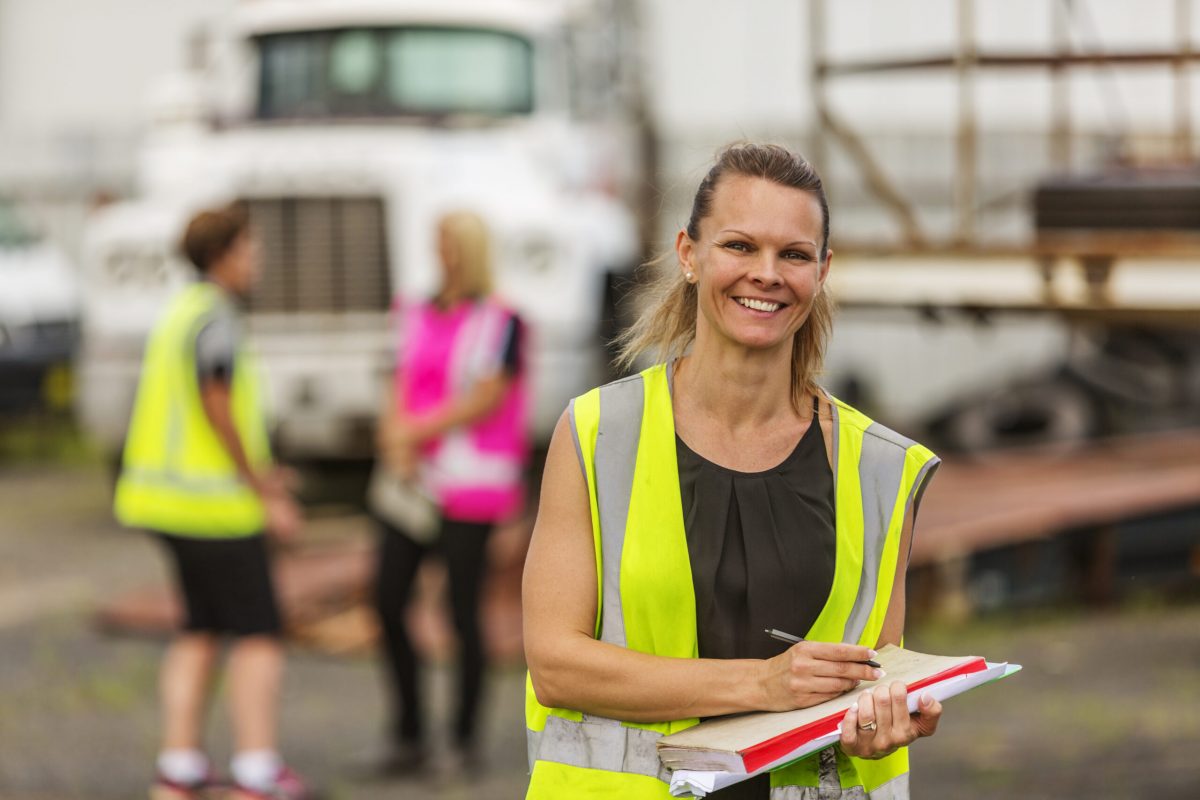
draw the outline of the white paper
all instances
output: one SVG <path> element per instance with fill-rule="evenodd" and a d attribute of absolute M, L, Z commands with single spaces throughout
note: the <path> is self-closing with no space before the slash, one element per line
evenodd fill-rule
<path fill-rule="evenodd" d="M 709 793 L 745 780 L 756 775 L 782 767 L 833 744 L 839 740 L 841 731 L 836 727 L 830 731 L 815 738 L 777 760 L 751 773 L 721 771 L 677 770 L 672 773 L 670 792 L 674 797 L 704 797 Z M 988 662 L 985 670 L 954 677 L 909 694 L 908 705 L 910 713 L 915 713 L 920 695 L 927 694 L 940 701 L 944 700 L 991 681 L 1006 677 L 1020 670 L 1020 665 Z"/>

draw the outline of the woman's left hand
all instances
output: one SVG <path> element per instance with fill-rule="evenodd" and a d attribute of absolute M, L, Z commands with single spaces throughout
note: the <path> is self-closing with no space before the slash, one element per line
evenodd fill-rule
<path fill-rule="evenodd" d="M 926 694 L 919 698 L 917 714 L 908 714 L 906 684 L 897 681 L 862 693 L 857 702 L 846 714 L 841 727 L 840 746 L 847 755 L 869 759 L 882 758 L 922 737 L 930 736 L 935 732 L 942 713 L 941 703 Z"/>

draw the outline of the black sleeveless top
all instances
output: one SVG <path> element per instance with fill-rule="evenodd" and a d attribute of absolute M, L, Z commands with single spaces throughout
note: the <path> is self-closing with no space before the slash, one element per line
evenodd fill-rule
<path fill-rule="evenodd" d="M 703 658 L 769 658 L 783 652 L 789 645 L 766 636 L 763 630 L 775 628 L 803 637 L 824 607 L 833 583 L 836 548 L 833 475 L 828 462 L 821 426 L 815 417 L 793 451 L 778 466 L 762 472 L 744 473 L 719 466 L 696 454 L 676 435 L 677 455 L 684 520 L 695 594 L 699 656 Z M 723 800 L 768 798 L 770 776 L 764 775 L 714 793 Z"/>

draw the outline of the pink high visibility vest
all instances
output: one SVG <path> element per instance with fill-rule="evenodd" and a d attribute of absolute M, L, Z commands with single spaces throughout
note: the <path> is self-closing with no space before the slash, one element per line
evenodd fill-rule
<path fill-rule="evenodd" d="M 437 500 L 446 519 L 476 522 L 501 522 L 520 513 L 524 499 L 523 475 L 529 451 L 527 424 L 527 395 L 522 357 L 499 407 L 483 419 L 427 442 L 422 448 L 421 481 Z M 404 414 L 416 417 L 434 412 L 456 397 L 462 397 L 479 379 L 495 375 L 502 369 L 507 332 L 514 313 L 493 300 L 465 301 L 444 312 L 431 302 L 397 304 L 400 320 L 395 395 Z"/>

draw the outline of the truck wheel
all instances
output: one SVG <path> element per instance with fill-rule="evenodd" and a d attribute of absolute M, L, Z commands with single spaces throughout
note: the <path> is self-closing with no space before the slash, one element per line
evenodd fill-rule
<path fill-rule="evenodd" d="M 940 416 L 931 427 L 947 448 L 967 452 L 979 452 L 1026 444 L 1043 444 L 1078 445 L 1097 436 L 1101 428 L 1101 414 L 1094 399 L 1079 385 L 1059 377 L 1050 377 L 1044 382 L 1032 382 L 1008 387 L 995 393 L 976 397 Z"/>

